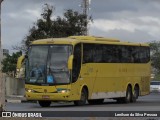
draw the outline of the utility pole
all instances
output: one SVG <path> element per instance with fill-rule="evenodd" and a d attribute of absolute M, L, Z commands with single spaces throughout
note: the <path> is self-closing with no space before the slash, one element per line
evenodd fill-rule
<path fill-rule="evenodd" d="M 84 29 L 85 29 L 83 35 L 88 35 L 89 33 L 88 28 L 88 24 L 89 18 L 88 20 L 89 8 L 90 0 L 83 0 L 82 4 L 81 5 L 83 12 L 83 13 L 86 17 L 87 24 L 86 25 Z"/>
<path fill-rule="evenodd" d="M 0 49 L 1 47 L 1 4 L 3 0 L 0 0 Z"/>
<path fill-rule="evenodd" d="M 1 65 L 0 66 L 0 111 L 4 111 L 5 101 L 5 91 L 4 93 L 5 89 L 3 88 L 5 88 L 3 76 L 1 69 Z M 0 64 L 1 64 L 2 58 L 3 54 L 2 56 L 2 51 L 1 38 L 1 4 L 3 0 L 0 0 Z"/>

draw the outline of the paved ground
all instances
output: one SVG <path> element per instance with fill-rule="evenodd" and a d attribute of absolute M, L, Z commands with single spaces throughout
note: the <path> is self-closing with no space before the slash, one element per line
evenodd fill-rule
<path fill-rule="evenodd" d="M 47 108 L 43 108 L 41 107 L 36 103 L 30 103 L 24 102 L 26 103 L 13 102 L 15 103 L 11 102 L 6 103 L 6 110 L 9 111 L 40 111 L 38 112 L 45 111 L 52 111 L 53 113 L 57 111 L 62 111 L 60 112 L 64 113 L 68 111 L 109 111 L 114 111 L 115 113 L 123 111 L 135 111 L 135 112 L 139 111 L 141 112 L 146 111 L 151 112 L 149 111 L 160 111 L 160 93 L 153 93 L 151 94 L 146 96 L 140 97 L 136 103 L 124 104 L 119 104 L 115 102 L 117 101 L 111 100 L 105 100 L 104 104 L 100 105 L 92 105 L 78 106 L 74 106 L 73 103 L 52 103 L 52 105 L 51 106 Z M 73 117 L 75 118 L 69 117 L 70 118 L 66 117 L 60 118 L 59 117 L 55 119 L 57 120 L 61 120 L 63 119 L 68 120 L 72 119 L 83 120 L 81 119 L 89 120 L 93 120 L 100 119 L 104 120 L 108 119 L 110 120 L 114 119 L 119 120 L 133 120 L 139 119 L 146 120 L 160 120 L 160 118 L 158 117 L 140 117 L 142 118 L 136 117 L 137 118 L 123 117 L 110 117 L 108 118 L 104 117 L 98 118 L 100 117 Z M 156 112 L 152 112 L 154 113 Z M 11 101 L 11 98 L 10 99 Z M 74 112 L 73 113 L 74 115 Z"/>

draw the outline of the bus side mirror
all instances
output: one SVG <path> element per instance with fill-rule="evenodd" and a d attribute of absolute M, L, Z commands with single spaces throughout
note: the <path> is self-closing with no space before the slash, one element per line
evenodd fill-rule
<path fill-rule="evenodd" d="M 68 61 L 68 69 L 71 70 L 72 70 L 73 66 L 73 60 L 74 56 L 72 55 L 70 55 Z"/>

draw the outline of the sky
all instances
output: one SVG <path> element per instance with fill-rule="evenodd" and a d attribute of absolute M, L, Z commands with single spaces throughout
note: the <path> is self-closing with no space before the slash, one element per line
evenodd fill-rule
<path fill-rule="evenodd" d="M 90 6 L 89 15 L 91 15 L 93 19 L 93 23 L 90 23 L 89 28 L 89 35 L 104 37 L 114 38 L 119 39 L 122 41 L 137 42 L 149 42 L 155 40 L 160 40 L 160 0 L 91 0 Z M 52 19 L 56 18 L 56 16 L 62 16 L 62 15 L 66 9 L 72 9 L 77 11 L 82 12 L 82 8 L 80 6 L 83 0 L 4 0 L 2 3 L 1 18 L 2 48 L 9 49 L 11 54 L 14 51 L 12 46 L 19 45 L 24 38 L 28 33 L 29 30 L 37 20 L 41 17 L 40 15 L 42 11 L 42 7 L 46 3 L 54 6 L 55 10 Z"/>

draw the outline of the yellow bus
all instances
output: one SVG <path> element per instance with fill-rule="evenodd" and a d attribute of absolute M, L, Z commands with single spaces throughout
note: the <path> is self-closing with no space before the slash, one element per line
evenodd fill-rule
<path fill-rule="evenodd" d="M 140 96 L 149 94 L 150 84 L 150 74 L 151 70 L 150 61 L 150 50 L 148 45 L 146 44 L 123 42 L 115 39 L 87 36 L 73 36 L 65 38 L 54 38 L 38 40 L 31 43 L 28 54 L 26 57 L 26 75 L 25 86 L 26 96 L 27 100 L 34 100 L 39 102 L 40 106 L 45 107 L 49 107 L 52 101 L 73 101 L 75 105 L 85 105 L 87 100 L 89 104 L 99 104 L 103 103 L 104 99 L 113 99 L 119 102 L 124 103 L 135 102 L 139 95 Z"/>

